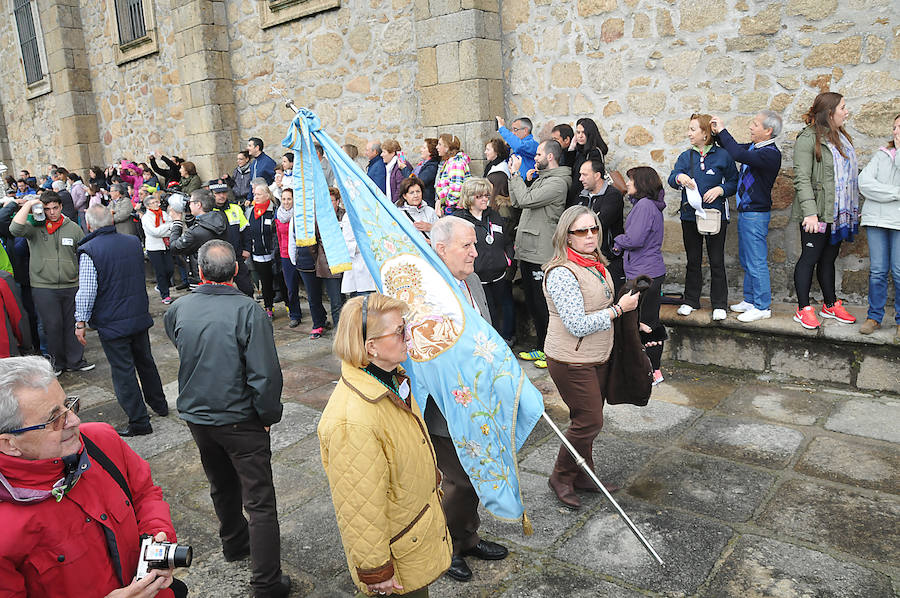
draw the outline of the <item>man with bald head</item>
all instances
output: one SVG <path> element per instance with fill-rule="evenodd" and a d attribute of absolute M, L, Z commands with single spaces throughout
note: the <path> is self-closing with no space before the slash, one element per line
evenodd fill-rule
<path fill-rule="evenodd" d="M 436 454 L 438 466 L 443 475 L 442 486 L 444 494 L 442 503 L 453 543 L 453 555 L 447 575 L 459 581 L 469 581 L 473 574 L 463 557 L 470 556 L 486 560 L 500 560 L 507 556 L 508 550 L 500 545 L 480 538 L 478 532 L 480 521 L 477 511 L 479 500 L 473 486 L 460 462 L 445 419 L 433 399 L 428 396 L 424 416 Z M 430 235 L 432 247 L 451 272 L 463 295 L 476 310 L 490 323 L 490 315 L 480 279 L 474 272 L 476 234 L 473 224 L 461 218 L 446 215 L 433 225 Z"/>

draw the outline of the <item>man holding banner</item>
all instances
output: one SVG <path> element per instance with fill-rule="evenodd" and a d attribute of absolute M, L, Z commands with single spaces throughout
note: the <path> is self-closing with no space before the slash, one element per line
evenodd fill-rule
<path fill-rule="evenodd" d="M 470 581 L 473 574 L 463 556 L 473 556 L 486 560 L 500 560 L 507 556 L 508 550 L 503 546 L 480 538 L 478 534 L 480 520 L 477 510 L 479 498 L 457 454 L 446 420 L 437 406 L 433 398 L 428 396 L 424 416 L 436 454 L 438 467 L 444 476 L 442 486 L 444 493 L 442 504 L 453 543 L 453 555 L 447 575 L 459 581 Z M 463 295 L 474 308 L 490 323 L 490 318 L 485 295 L 479 278 L 474 272 L 476 234 L 474 227 L 470 222 L 453 216 L 445 216 L 435 223 L 431 232 L 432 246 L 456 281 Z"/>

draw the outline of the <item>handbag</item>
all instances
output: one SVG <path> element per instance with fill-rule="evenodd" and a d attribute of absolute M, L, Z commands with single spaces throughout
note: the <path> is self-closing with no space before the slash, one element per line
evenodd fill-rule
<path fill-rule="evenodd" d="M 702 235 L 715 235 L 719 233 L 721 229 L 721 211 L 714 208 L 704 208 L 707 217 L 703 218 L 698 215 L 695 216 L 696 224 L 698 232 Z M 697 180 L 694 176 L 694 164 L 691 160 L 692 179 Z"/>

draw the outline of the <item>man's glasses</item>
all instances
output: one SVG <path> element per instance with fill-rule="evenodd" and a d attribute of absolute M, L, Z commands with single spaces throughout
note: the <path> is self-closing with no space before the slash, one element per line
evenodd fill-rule
<path fill-rule="evenodd" d="M 9 434 L 21 434 L 29 431 L 45 429 L 49 427 L 55 431 L 61 430 L 66 424 L 69 412 L 76 414 L 79 412 L 80 406 L 79 398 L 76 396 L 70 396 L 65 399 L 63 410 L 50 418 L 47 422 L 6 432 Z"/>
<path fill-rule="evenodd" d="M 568 233 L 574 236 L 579 237 L 585 237 L 589 232 L 594 235 L 598 235 L 600 228 L 599 226 L 595 226 L 587 228 L 573 230 L 569 230 Z"/>

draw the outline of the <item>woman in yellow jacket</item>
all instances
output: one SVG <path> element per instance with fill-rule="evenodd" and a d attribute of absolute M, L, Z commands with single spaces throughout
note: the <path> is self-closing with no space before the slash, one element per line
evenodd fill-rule
<path fill-rule="evenodd" d="M 439 494 L 440 477 L 430 439 L 419 408 L 410 391 L 409 381 L 399 366 L 407 357 L 406 303 L 380 294 L 350 299 L 343 308 L 335 337 L 334 352 L 342 361 L 341 378 L 324 411 L 318 427 L 322 461 L 328 480 L 351 576 L 359 589 L 369 595 L 402 594 L 406 596 L 428 597 L 427 586 L 449 568 L 452 549 Z"/>

